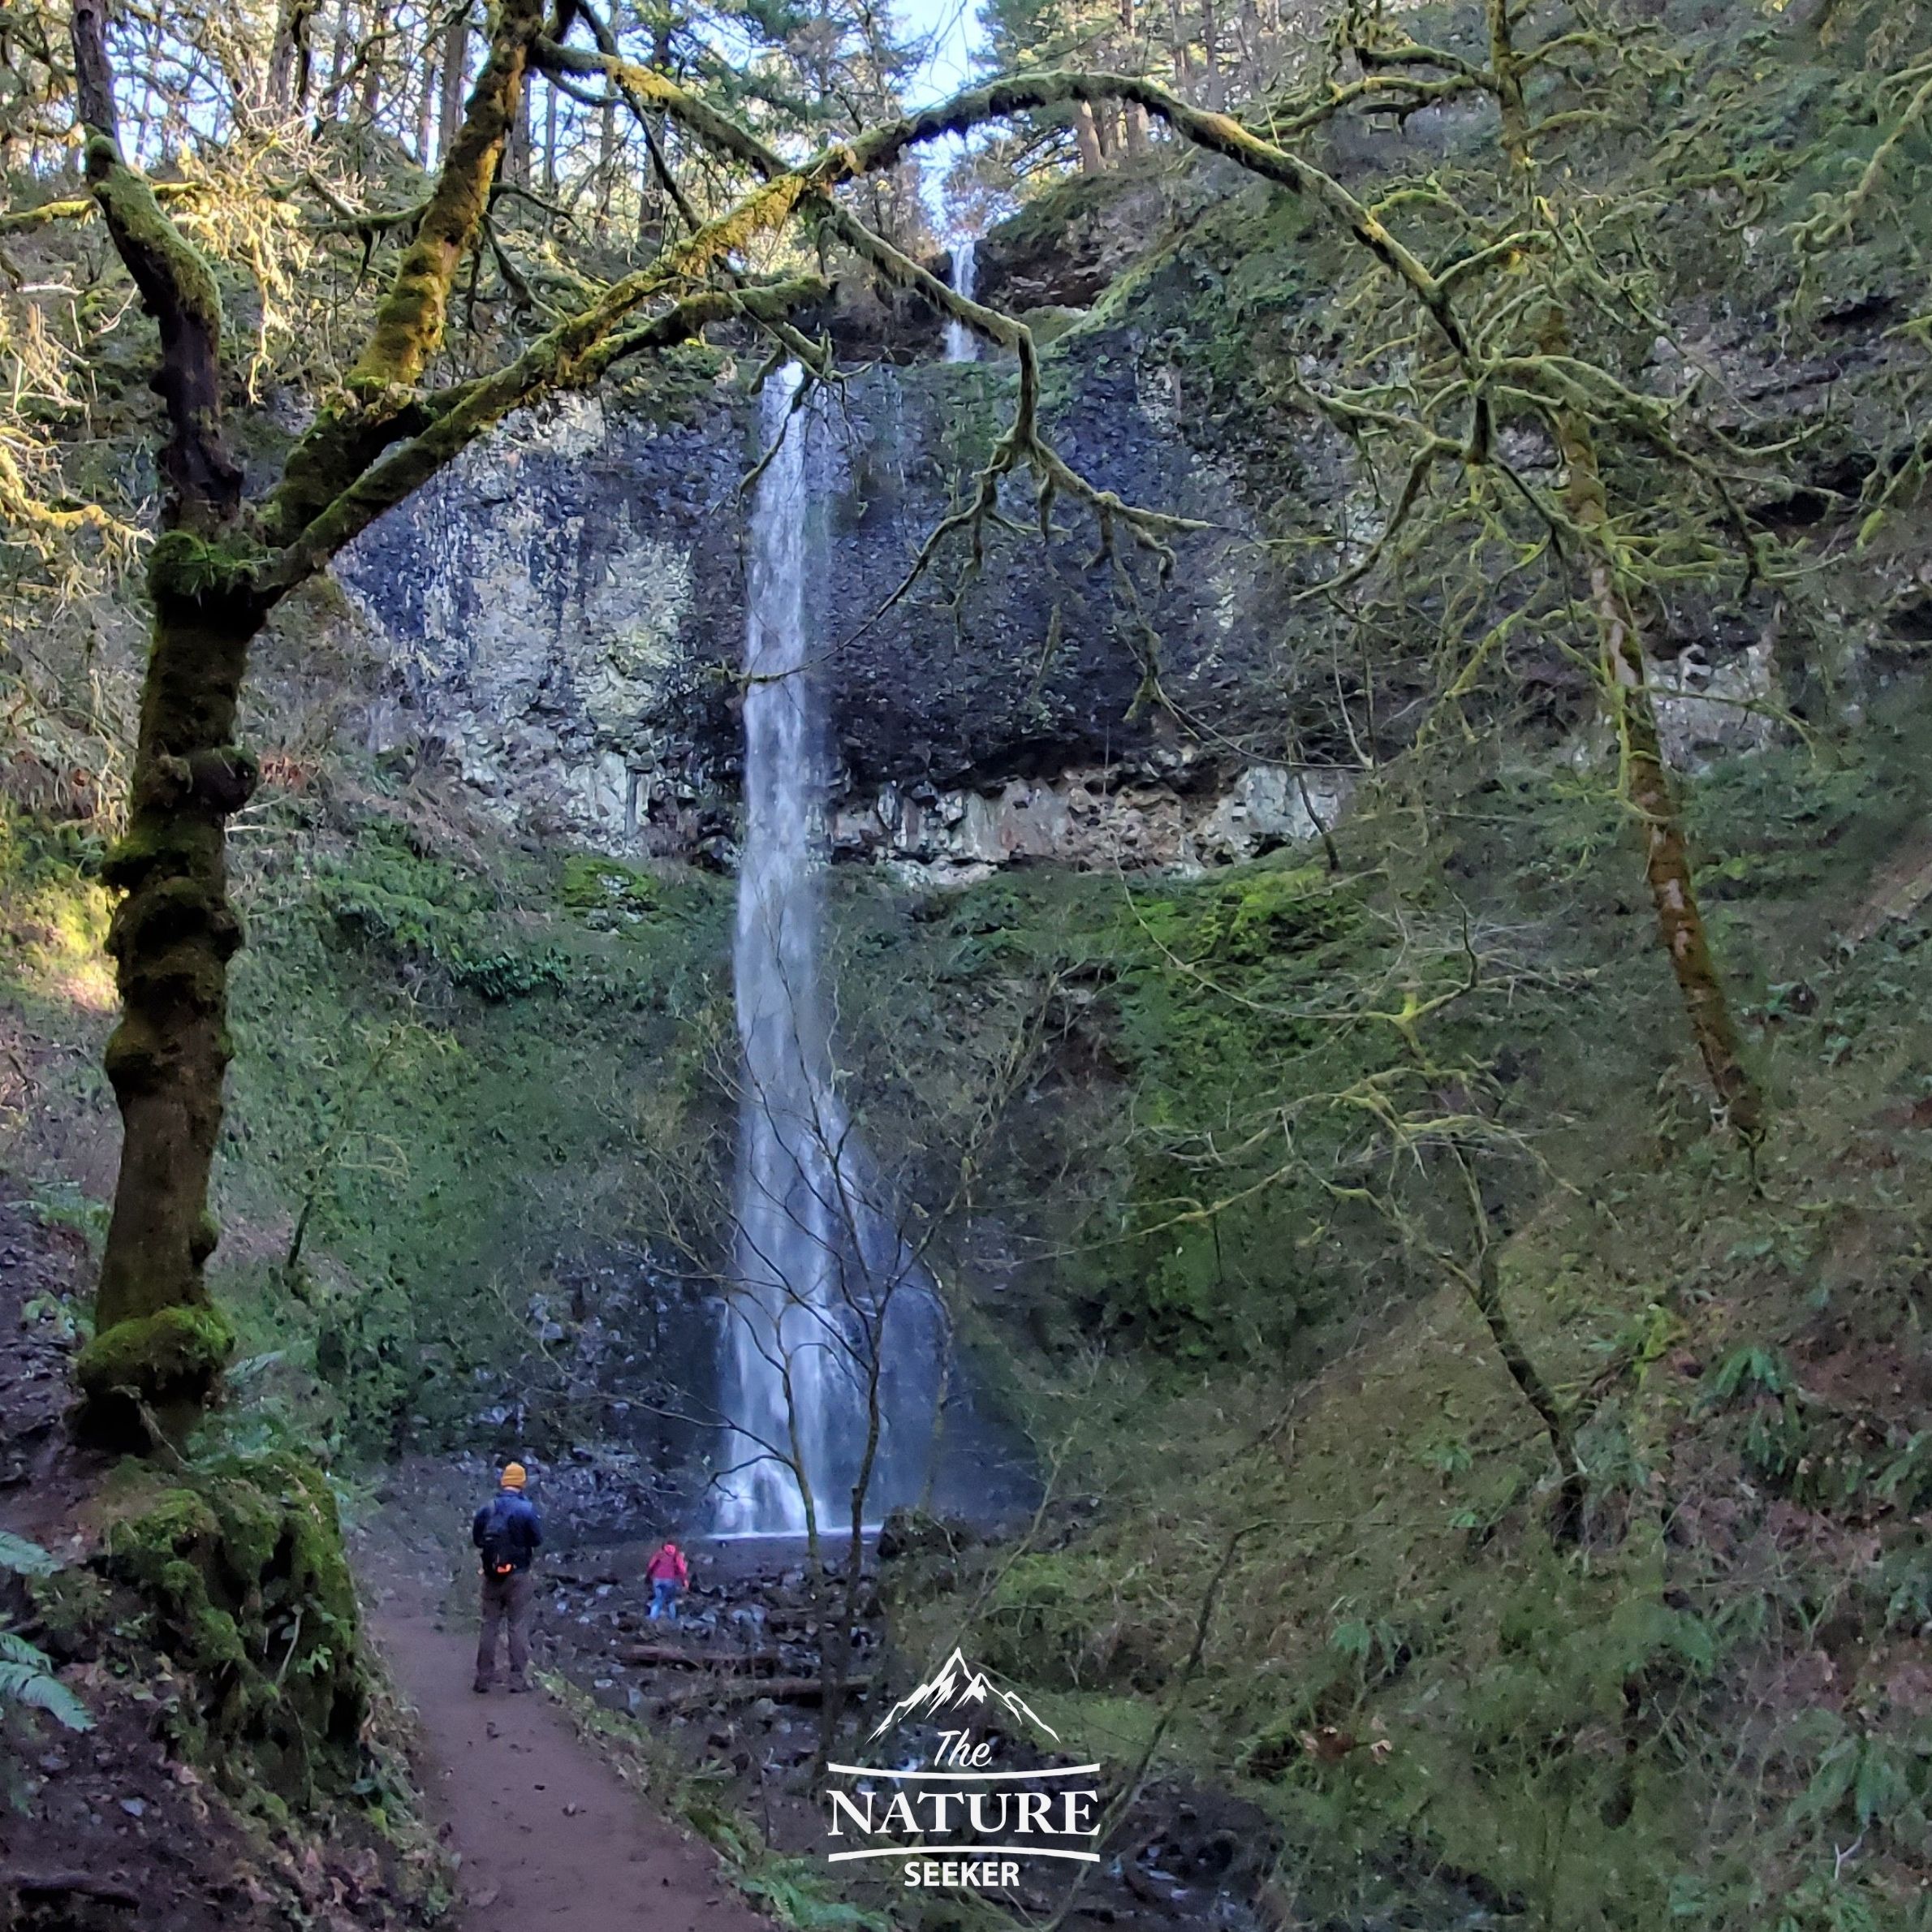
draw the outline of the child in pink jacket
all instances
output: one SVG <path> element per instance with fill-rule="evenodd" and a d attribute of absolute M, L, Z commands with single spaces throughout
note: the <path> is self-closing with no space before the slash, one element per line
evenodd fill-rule
<path fill-rule="evenodd" d="M 688 1565 L 684 1555 L 674 1542 L 667 1541 L 652 1555 L 644 1574 L 652 1587 L 652 1598 L 648 1615 L 649 1621 L 667 1619 L 675 1626 L 678 1624 L 677 1599 L 688 1583 Z"/>

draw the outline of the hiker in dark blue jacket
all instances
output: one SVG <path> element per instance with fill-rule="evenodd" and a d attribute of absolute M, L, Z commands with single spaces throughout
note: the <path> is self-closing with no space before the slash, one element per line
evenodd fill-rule
<path fill-rule="evenodd" d="M 481 1629 L 474 1688 L 478 1693 L 488 1693 L 494 1680 L 498 1627 L 507 1621 L 508 1628 L 508 1688 L 514 1693 L 526 1692 L 529 1633 L 534 1602 L 534 1583 L 530 1564 L 543 1538 L 540 1514 L 524 1494 L 528 1475 L 522 1464 L 512 1461 L 503 1468 L 498 1494 L 477 1511 L 472 1522 L 472 1542 L 482 1561 Z"/>

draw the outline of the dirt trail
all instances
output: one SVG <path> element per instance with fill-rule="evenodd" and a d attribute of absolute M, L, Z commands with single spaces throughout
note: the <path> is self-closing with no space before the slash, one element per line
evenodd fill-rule
<path fill-rule="evenodd" d="M 646 1932 L 770 1932 L 770 1926 L 725 1883 L 710 1851 L 649 1808 L 576 1732 L 566 1713 L 545 1693 L 477 1694 L 471 1687 L 475 1641 L 473 1618 L 442 1613 L 451 1568 L 442 1553 L 390 1543 L 379 1534 L 364 1543 L 362 1565 L 372 1631 L 401 1692 L 416 1712 L 421 1745 L 417 1771 L 445 1842 L 460 1858 L 460 1932 L 606 1932 L 620 1926 Z"/>

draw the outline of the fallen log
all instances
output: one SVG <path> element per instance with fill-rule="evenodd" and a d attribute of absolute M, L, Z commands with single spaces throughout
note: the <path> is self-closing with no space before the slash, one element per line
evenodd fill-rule
<path fill-rule="evenodd" d="M 21 1872 L 0 1871 L 0 1891 L 11 1891 L 23 1900 L 64 1895 L 84 1896 L 104 1904 L 132 1908 L 139 1908 L 142 1896 L 123 1881 L 105 1879 L 80 1871 L 58 1871 L 37 1874 Z"/>
<path fill-rule="evenodd" d="M 671 1710 L 699 1709 L 768 1697 L 778 1701 L 810 1706 L 822 1702 L 823 1684 L 818 1677 L 774 1678 L 716 1685 L 692 1684 L 664 1694 L 658 1701 L 661 1708 Z M 871 1688 L 870 1677 L 849 1678 L 844 1688 L 847 1698 L 862 1696 Z"/>
<path fill-rule="evenodd" d="M 644 1643 L 620 1647 L 615 1654 L 619 1662 L 632 1666 L 714 1671 L 778 1671 L 781 1664 L 780 1654 L 774 1650 L 699 1651 L 670 1643 Z"/>

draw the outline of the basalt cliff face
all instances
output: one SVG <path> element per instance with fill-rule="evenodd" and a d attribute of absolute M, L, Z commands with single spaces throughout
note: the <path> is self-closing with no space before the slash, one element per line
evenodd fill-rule
<path fill-rule="evenodd" d="M 831 567 L 813 610 L 834 736 L 836 852 L 965 871 L 1019 857 L 1132 865 L 1214 863 L 1308 834 L 1347 789 L 1340 774 L 1298 774 L 1261 753 L 1283 588 L 1270 569 L 1231 477 L 1193 458 L 1163 420 L 1159 382 L 1104 352 L 1076 363 L 1056 431 L 1061 451 L 1098 487 L 1204 524 L 1182 537 L 1166 580 L 1147 555 L 1102 556 L 1091 517 L 1069 505 L 1048 542 L 998 536 L 981 568 L 968 573 L 964 542 L 947 546 L 909 586 L 915 559 L 990 450 L 1009 403 L 1010 372 L 993 365 L 877 367 L 854 374 L 830 409 L 839 459 L 817 511 L 830 524 Z M 756 455 L 743 397 L 727 371 L 682 422 L 665 425 L 597 402 L 574 403 L 502 433 L 358 543 L 338 571 L 381 670 L 360 722 L 369 747 L 443 766 L 507 825 L 611 851 L 728 861 L 734 817 L 744 572 L 742 481 Z"/>
<path fill-rule="evenodd" d="M 919 563 L 930 535 L 964 502 L 1011 412 L 1011 364 L 941 364 L 937 317 L 845 306 L 851 372 L 826 406 L 839 455 L 817 503 L 833 541 L 812 613 L 831 723 L 833 851 L 958 881 L 1013 860 L 1198 869 L 1316 836 L 1347 804 L 1357 771 L 1405 743 L 1404 662 L 1419 714 L 1434 645 L 1426 607 L 1376 675 L 1386 710 L 1365 736 L 1348 713 L 1363 642 L 1343 612 L 1309 591 L 1333 565 L 1333 533 L 1374 530 L 1384 511 L 1345 440 L 1312 408 L 1245 406 L 1255 371 L 1283 367 L 1289 322 L 1307 308 L 1312 242 L 1302 222 L 1226 171 L 1196 167 L 1088 186 L 996 231 L 980 246 L 981 291 L 1032 317 L 1048 351 L 1046 425 L 1057 449 L 1098 490 L 1181 520 L 1158 551 L 1062 495 L 1041 538 L 1029 480 L 1009 484 L 977 565 L 961 534 Z M 746 476 L 757 456 L 744 359 L 705 364 L 668 413 L 615 400 L 573 400 L 508 426 L 366 535 L 338 567 L 376 672 L 356 723 L 370 748 L 445 770 L 503 824 L 535 838 L 730 867 L 735 855 Z M 1885 443 L 1886 322 L 1899 294 L 1874 285 L 1827 325 L 1822 353 L 1785 355 L 1757 297 L 1714 286 L 1684 290 L 1645 377 L 1660 394 L 1694 377 L 1734 396 L 1740 433 L 1809 438 L 1791 501 L 1749 506 L 1772 528 L 1832 527 Z M 1822 676 L 1839 702 L 1913 650 L 1932 593 L 1882 555 L 1861 575 L 1857 601 L 1798 618 L 1761 584 L 1661 611 L 1655 641 L 1667 743 L 1680 765 L 1764 740 L 1764 699 L 1804 702 L 1799 684 Z M 1558 640 L 1516 641 L 1524 727 L 1593 757 L 1589 673 Z"/>

